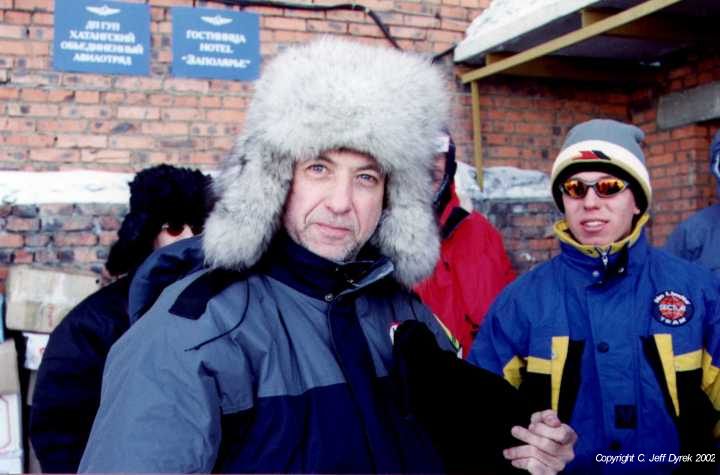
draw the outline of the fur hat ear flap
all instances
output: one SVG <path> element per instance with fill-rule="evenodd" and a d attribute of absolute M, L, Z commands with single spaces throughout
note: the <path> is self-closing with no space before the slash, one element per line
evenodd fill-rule
<path fill-rule="evenodd" d="M 386 209 L 373 241 L 395 265 L 395 279 L 405 287 L 410 288 L 431 274 L 439 257 L 440 238 L 438 233 L 429 231 L 438 229 L 434 214 L 423 211 L 430 209 L 432 197 L 426 190 L 431 189 L 430 176 L 428 172 L 426 188 L 414 186 L 424 180 L 402 182 L 402 186 L 392 183 L 398 179 L 390 175 L 386 193 L 390 194 L 387 200 L 392 208 Z"/>
<path fill-rule="evenodd" d="M 205 224 L 203 243 L 206 263 L 211 267 L 219 267 L 228 269 L 243 270 L 257 263 L 268 247 L 280 224 L 285 200 L 288 194 L 293 174 L 293 161 L 287 157 L 273 157 L 269 161 L 239 153 L 243 146 L 239 144 L 226 162 L 226 166 L 215 180 L 215 194 L 221 197 Z M 246 147 L 252 153 L 272 153 L 265 147 Z"/>

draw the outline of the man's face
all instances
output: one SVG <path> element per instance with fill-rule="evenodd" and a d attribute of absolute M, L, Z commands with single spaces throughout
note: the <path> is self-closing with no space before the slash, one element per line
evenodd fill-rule
<path fill-rule="evenodd" d="M 614 195 L 603 198 L 599 197 L 595 190 L 590 188 L 584 198 L 574 199 L 563 193 L 562 197 L 565 210 L 565 217 L 572 235 L 583 245 L 605 246 L 618 241 L 629 235 L 632 229 L 634 216 L 640 214 L 631 190 L 627 188 Z M 614 177 L 604 172 L 589 172 L 576 173 L 570 178 L 576 178 L 588 183 L 592 183 L 602 178 Z"/>
<path fill-rule="evenodd" d="M 189 225 L 185 224 L 180 227 L 171 226 L 165 223 L 156 237 L 153 243 L 153 249 L 157 250 L 158 249 L 183 239 L 189 238 L 194 236 L 194 233 Z"/>
<path fill-rule="evenodd" d="M 297 163 L 295 167 L 292 186 L 284 211 L 283 225 L 293 240 L 314 253 L 327 259 L 340 262 L 353 259 L 375 231 L 382 212 L 385 178 L 375 160 L 364 154 L 343 149 L 323 152 L 319 157 Z"/>
<path fill-rule="evenodd" d="M 446 158 L 445 153 L 439 153 L 435 155 L 433 167 L 433 182 L 432 184 L 434 193 L 437 193 L 439 189 L 445 174 Z"/>

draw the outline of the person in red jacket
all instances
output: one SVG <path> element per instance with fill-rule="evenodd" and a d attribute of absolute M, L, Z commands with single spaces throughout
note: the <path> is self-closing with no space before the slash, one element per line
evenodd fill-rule
<path fill-rule="evenodd" d="M 431 276 L 416 286 L 415 290 L 421 299 L 445 325 L 462 350 L 463 357 L 467 356 L 478 328 L 493 300 L 505 286 L 516 277 L 504 248 L 501 235 L 482 214 L 462 208 L 455 187 L 454 176 L 457 166 L 455 159 L 455 146 L 449 134 L 440 139 L 433 184 L 435 191 L 434 205 L 441 232 L 441 255 Z"/>

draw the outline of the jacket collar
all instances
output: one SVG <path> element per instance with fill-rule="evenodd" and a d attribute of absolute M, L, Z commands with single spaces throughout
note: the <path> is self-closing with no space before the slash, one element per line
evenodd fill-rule
<path fill-rule="evenodd" d="M 165 288 L 188 275 L 202 268 L 204 263 L 204 256 L 202 250 L 202 237 L 198 235 L 190 238 L 180 240 L 156 250 L 142 263 L 132 278 L 129 290 L 128 312 L 131 324 L 135 323 L 155 302 Z"/>
<path fill-rule="evenodd" d="M 602 284 L 614 277 L 630 273 L 641 266 L 649 249 L 649 245 L 643 231 L 643 227 L 650 217 L 646 214 L 639 219 L 630 235 L 623 239 L 608 246 L 602 247 L 597 247 L 582 245 L 571 236 L 564 220 L 555 224 L 555 232 L 561 242 L 561 257 L 567 264 L 587 276 L 587 284 Z"/>
<path fill-rule="evenodd" d="M 470 213 L 462 207 L 456 189 L 454 181 L 451 181 L 447 187 L 446 198 L 441 204 L 441 209 L 435 209 L 438 216 L 440 228 L 441 239 L 445 240 L 451 235 L 464 219 L 468 217 Z"/>
<path fill-rule="evenodd" d="M 304 294 L 317 299 L 324 299 L 329 295 L 335 296 L 352 292 L 385 278 L 393 272 L 394 268 L 390 260 L 380 255 L 376 249 L 368 245 L 362 249 L 357 259 L 351 262 L 339 263 L 329 260 L 315 254 L 293 241 L 284 230 L 278 233 L 274 239 L 259 266 L 264 273 Z"/>
<path fill-rule="evenodd" d="M 612 255 L 617 253 L 627 247 L 632 247 L 641 237 L 643 228 L 649 219 L 649 214 L 645 213 L 637 222 L 632 232 L 628 236 L 621 240 L 613 243 L 607 246 L 598 246 L 584 245 L 580 243 L 571 235 L 567 222 L 563 219 L 555 223 L 554 227 L 554 231 L 561 243 L 576 249 L 580 252 L 591 257 L 600 257 L 604 255 Z"/>

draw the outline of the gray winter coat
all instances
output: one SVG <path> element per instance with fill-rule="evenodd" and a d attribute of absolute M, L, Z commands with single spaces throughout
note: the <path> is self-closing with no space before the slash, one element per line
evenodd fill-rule
<path fill-rule="evenodd" d="M 665 245 L 665 250 L 682 258 L 703 266 L 713 271 L 716 275 L 720 275 L 720 205 L 714 205 L 697 212 L 678 225 L 668 238 Z"/>
<path fill-rule="evenodd" d="M 394 266 L 385 258 L 374 261 L 358 280 L 344 278 L 345 288 L 337 293 L 325 292 L 335 284 L 329 274 L 347 275 L 342 267 L 318 270 L 314 261 L 288 261 L 288 257 L 271 251 L 276 257 L 268 270 L 259 269 L 246 273 L 218 270 L 197 271 L 166 289 L 147 314 L 138 321 L 111 350 L 103 379 L 102 402 L 80 468 L 80 472 L 243 472 L 266 473 L 291 472 L 441 472 L 442 465 L 425 432 L 395 405 L 388 374 L 392 356 L 392 332 L 398 322 L 413 319 L 426 323 L 443 349 L 453 348 L 432 314 L 421 303 L 389 278 Z M 366 351 L 372 374 L 368 379 L 360 373 L 364 362 L 352 359 Z M 298 272 L 311 278 L 302 283 L 286 276 Z M 345 323 L 357 321 L 356 332 Z M 298 247 L 292 252 L 309 253 Z"/>

